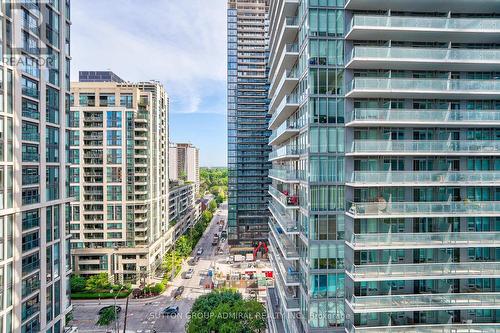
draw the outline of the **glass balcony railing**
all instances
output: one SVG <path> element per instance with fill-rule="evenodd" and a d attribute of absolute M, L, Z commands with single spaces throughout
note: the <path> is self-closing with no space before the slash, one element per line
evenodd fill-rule
<path fill-rule="evenodd" d="M 273 160 L 285 158 L 297 158 L 301 151 L 297 146 L 291 145 L 286 145 L 272 151 L 269 155 L 269 160 Z"/>
<path fill-rule="evenodd" d="M 492 276 L 496 276 L 500 274 L 500 262 L 467 262 L 453 263 L 447 262 L 445 263 L 432 263 L 410 264 L 397 264 L 375 265 L 352 265 L 348 271 L 351 276 L 356 280 L 363 280 L 395 278 L 424 277 L 433 277 L 456 276 L 473 277 Z"/>
<path fill-rule="evenodd" d="M 275 284 L 278 291 L 279 296 L 282 301 L 282 303 L 288 311 L 298 311 L 300 310 L 300 306 L 299 299 L 294 293 L 290 291 L 290 288 L 286 288 L 284 282 L 279 274 L 277 276 L 278 283 Z"/>
<path fill-rule="evenodd" d="M 438 153 L 447 154 L 451 153 L 472 154 L 484 153 L 489 154 L 496 153 L 500 153 L 500 140 L 356 140 L 352 142 L 351 153 L 386 153 L 415 154 L 431 154 Z"/>
<path fill-rule="evenodd" d="M 425 325 L 402 326 L 369 327 L 360 327 L 352 326 L 346 331 L 350 333 L 500 333 L 500 325 L 496 324 L 447 324 Z"/>
<path fill-rule="evenodd" d="M 283 181 L 290 181 L 290 182 L 294 181 L 298 181 L 301 179 L 300 172 L 297 170 L 277 169 L 270 169 L 269 172 L 269 176 Z"/>
<path fill-rule="evenodd" d="M 297 260 L 299 257 L 296 247 L 284 233 L 283 235 L 283 231 L 277 229 L 275 224 L 270 222 L 269 226 L 271 231 L 269 239 L 271 244 L 276 248 L 279 248 L 283 254 L 286 260 Z"/>
<path fill-rule="evenodd" d="M 289 16 L 291 17 L 286 17 L 286 22 L 285 20 L 286 26 L 297 26 L 299 25 L 299 21 L 297 16 Z"/>
<path fill-rule="evenodd" d="M 472 201 L 466 200 L 454 202 L 450 201 L 442 202 L 372 202 L 350 203 L 348 214 L 352 215 L 357 218 L 366 216 L 371 217 L 398 216 L 422 216 L 445 215 L 453 215 L 470 216 L 468 215 L 494 216 L 500 212 L 500 202 L 494 201 Z"/>
<path fill-rule="evenodd" d="M 271 185 L 269 187 L 269 193 L 276 199 L 284 206 L 288 208 L 289 207 L 293 208 L 298 207 L 299 203 L 299 200 L 297 195 L 288 193 L 287 191 L 281 192 Z"/>
<path fill-rule="evenodd" d="M 424 246 L 428 247 L 432 247 L 481 246 L 493 246 L 500 243 L 500 232 L 427 232 L 425 233 L 394 233 L 360 234 L 353 234 L 351 240 L 352 246 L 356 248 L 412 248 Z"/>
<path fill-rule="evenodd" d="M 413 93 L 424 92 L 430 95 L 434 93 L 489 93 L 494 94 L 500 90 L 500 80 L 476 80 L 456 79 L 452 80 L 444 79 L 425 79 L 405 78 L 355 77 L 349 85 L 349 91 L 362 91 L 366 90 L 371 91 L 397 91 Z"/>
<path fill-rule="evenodd" d="M 490 31 L 500 31 L 500 20 L 493 18 L 458 18 L 436 17 L 422 17 L 400 16 L 363 15 L 354 15 L 351 21 L 350 29 L 365 27 L 375 27 L 395 29 L 400 28 L 401 30 L 416 29 L 425 31 L 426 29 L 435 30 L 453 31 L 458 30 L 462 32 L 473 31 L 481 32 Z"/>
<path fill-rule="evenodd" d="M 500 62 L 500 50 L 491 49 L 491 50 L 459 49 L 425 48 L 393 47 L 377 47 L 355 46 L 352 51 L 349 60 L 354 60 L 358 58 L 374 60 L 386 60 L 415 61 L 446 62 L 465 62 L 469 63 L 478 62 Z"/>
<path fill-rule="evenodd" d="M 404 109 L 356 109 L 352 114 L 351 122 L 387 122 L 410 123 L 473 123 L 496 122 L 500 122 L 500 110 L 426 110 Z"/>
<path fill-rule="evenodd" d="M 285 262 L 280 256 L 276 249 L 270 244 L 269 249 L 271 263 L 274 269 L 279 271 L 283 280 L 288 284 L 295 284 L 300 282 L 300 273 L 291 265 Z"/>
<path fill-rule="evenodd" d="M 298 126 L 296 122 L 288 119 L 280 125 L 277 129 L 273 131 L 269 139 L 270 143 L 277 139 L 279 137 L 280 137 L 287 132 L 294 130 L 298 130 Z"/>
<path fill-rule="evenodd" d="M 457 183 L 457 185 L 466 183 L 483 184 L 500 182 L 500 171 L 419 171 L 384 171 L 380 172 L 374 171 L 354 171 L 351 176 L 350 182 L 358 184 L 389 185 L 397 183 L 400 184 L 420 185 L 425 184 L 436 184 Z"/>
<path fill-rule="evenodd" d="M 298 232 L 298 229 L 297 222 L 294 220 L 288 215 L 283 207 L 279 205 L 277 205 L 271 201 L 269 205 L 269 209 L 276 220 L 282 229 L 286 232 Z"/>
<path fill-rule="evenodd" d="M 298 96 L 294 94 L 290 95 L 286 95 L 283 99 L 279 106 L 277 107 L 270 120 L 270 124 L 273 124 L 278 118 L 282 118 L 286 119 L 289 115 L 284 112 L 284 111 L 288 109 L 292 109 L 293 110 L 295 108 L 287 108 L 287 106 L 296 105 L 298 105 L 299 101 Z"/>
<path fill-rule="evenodd" d="M 398 311 L 418 310 L 423 311 L 427 309 L 434 309 L 451 310 L 457 308 L 495 308 L 499 306 L 500 302 L 500 293 L 489 292 L 491 293 L 466 293 L 462 294 L 458 293 L 436 294 L 406 295 L 367 296 L 358 297 L 353 295 L 349 302 L 355 313 L 360 312 L 386 312 L 394 309 Z"/>

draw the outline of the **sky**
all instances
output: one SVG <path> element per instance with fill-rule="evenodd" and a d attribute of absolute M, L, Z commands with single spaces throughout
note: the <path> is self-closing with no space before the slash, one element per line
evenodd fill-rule
<path fill-rule="evenodd" d="M 72 2 L 72 39 L 71 43 L 72 67 L 72 79 L 77 80 L 79 70 L 111 70 L 123 79 L 129 81 L 145 81 L 154 79 L 163 83 L 169 95 L 170 101 L 170 141 L 175 142 L 190 142 L 200 148 L 200 166 L 225 166 L 227 161 L 226 114 L 226 0 L 79 0 Z"/>

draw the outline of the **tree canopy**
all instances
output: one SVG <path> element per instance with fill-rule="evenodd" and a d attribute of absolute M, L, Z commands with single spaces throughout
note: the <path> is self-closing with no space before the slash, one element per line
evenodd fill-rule
<path fill-rule="evenodd" d="M 220 290 L 215 290 L 208 294 L 200 296 L 194 303 L 190 313 L 190 318 L 186 326 L 187 333 L 203 333 L 207 332 L 226 333 L 249 333 L 264 332 L 266 328 L 266 312 L 264 306 L 255 300 L 245 300 L 239 292 L 229 289 L 224 289 Z"/>

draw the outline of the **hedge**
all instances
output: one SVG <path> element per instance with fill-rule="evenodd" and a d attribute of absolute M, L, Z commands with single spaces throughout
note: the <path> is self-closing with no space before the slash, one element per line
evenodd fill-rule
<path fill-rule="evenodd" d="M 103 293 L 93 292 L 80 292 L 76 293 L 72 293 L 71 295 L 71 299 L 75 300 L 80 299 L 112 299 L 116 297 L 117 293 L 101 292 Z M 128 297 L 131 292 L 132 291 L 123 291 L 119 293 L 117 298 L 124 298 Z"/>

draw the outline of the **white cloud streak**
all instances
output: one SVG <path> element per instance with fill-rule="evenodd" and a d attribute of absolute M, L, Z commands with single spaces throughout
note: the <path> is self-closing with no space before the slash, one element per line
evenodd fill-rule
<path fill-rule="evenodd" d="M 135 81 L 155 79 L 164 83 L 171 98 L 172 112 L 187 113 L 202 112 L 225 113 L 226 47 L 226 0 L 78 0 L 73 2 L 72 16 L 73 28 L 72 35 L 73 77 L 76 81 L 79 70 L 111 70 L 126 80 Z"/>

